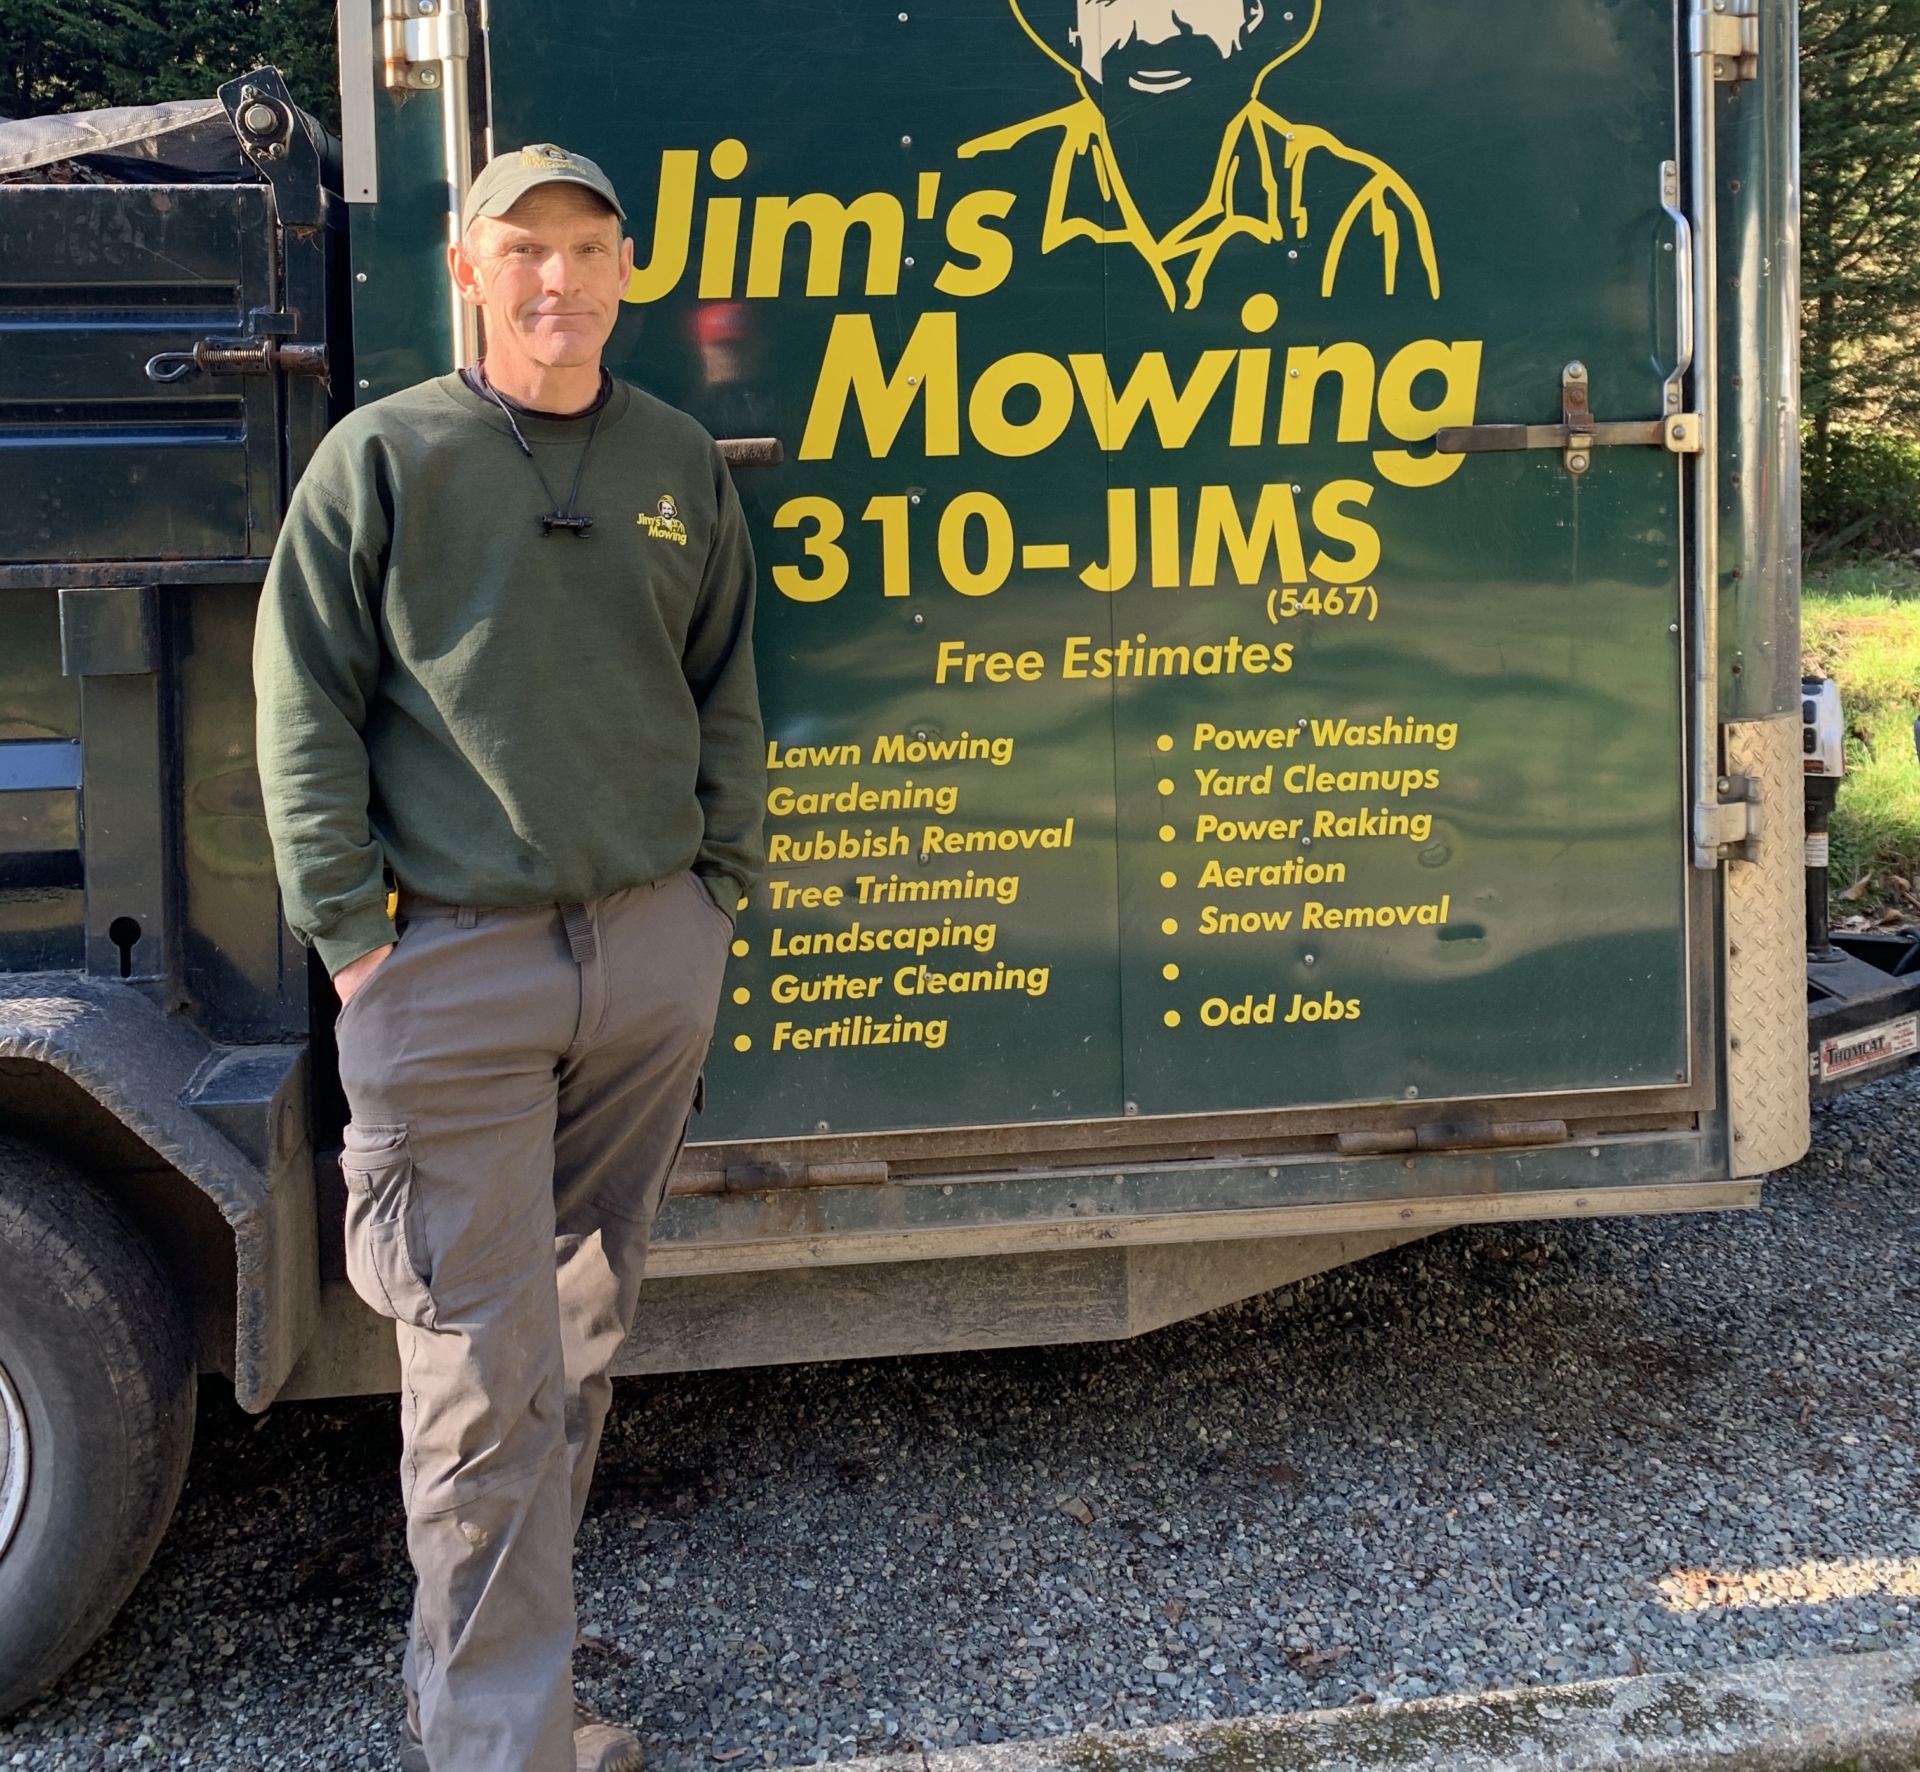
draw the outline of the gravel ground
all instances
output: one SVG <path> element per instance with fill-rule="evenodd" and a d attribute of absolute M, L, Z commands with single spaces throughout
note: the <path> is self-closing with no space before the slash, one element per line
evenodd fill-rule
<path fill-rule="evenodd" d="M 1920 1514 L 1914 1513 L 1920 1326 L 1920 1072 L 1817 1109 L 1813 1155 L 1769 1184 L 1759 1213 L 1459 1231 L 1132 1343 L 624 1382 L 579 1553 L 582 1695 L 643 1732 L 653 1772 L 832 1759 L 904 1745 L 999 1739 L 1920 1642 Z M 398 1431 L 390 1402 L 287 1406 L 256 1423 L 209 1396 L 185 1500 L 154 1566 L 113 1630 L 50 1695 L 0 1730 L 0 1767 L 360 1768 L 389 1766 L 401 1704 L 394 1676 L 409 1591 L 393 1475 Z"/>

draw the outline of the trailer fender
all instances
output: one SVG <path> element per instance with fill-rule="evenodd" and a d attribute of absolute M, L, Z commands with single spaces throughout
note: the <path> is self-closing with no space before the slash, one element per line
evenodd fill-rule
<path fill-rule="evenodd" d="M 43 1063 L 67 1077 L 212 1201 L 233 1235 L 237 1294 L 233 1379 L 240 1406 L 255 1412 L 270 1404 L 309 1339 L 318 1316 L 319 1282 L 312 1163 L 307 1130 L 305 1045 L 221 1047 L 163 1013 L 134 987 L 111 980 L 64 973 L 0 975 L 0 1057 Z"/>

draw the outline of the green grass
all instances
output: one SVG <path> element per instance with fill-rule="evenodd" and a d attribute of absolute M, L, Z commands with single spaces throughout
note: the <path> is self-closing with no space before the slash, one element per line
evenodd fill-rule
<path fill-rule="evenodd" d="M 1857 885 L 1854 900 L 1834 903 L 1835 918 L 1855 912 L 1872 918 L 1899 912 L 1910 920 L 1920 909 L 1920 766 L 1914 747 L 1913 722 L 1920 713 L 1920 560 L 1853 560 L 1808 572 L 1804 588 L 1802 628 L 1803 669 L 1839 680 L 1848 725 L 1847 770 L 1832 820 L 1832 877 L 1836 896 Z"/>

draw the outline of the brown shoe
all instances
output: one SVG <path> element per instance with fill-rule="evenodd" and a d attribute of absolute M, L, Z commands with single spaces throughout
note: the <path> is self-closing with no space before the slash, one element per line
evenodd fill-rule
<path fill-rule="evenodd" d="M 576 1772 L 642 1772 L 642 1750 L 636 1738 L 628 1731 L 606 1722 L 576 1701 L 574 1739 Z M 407 1693 L 407 1711 L 398 1758 L 400 1772 L 430 1772 L 420 1734 L 417 1697 L 410 1689 Z"/>
<path fill-rule="evenodd" d="M 576 1772 L 642 1772 L 642 1750 L 637 1738 L 627 1730 L 607 1722 L 576 1700 L 573 1733 Z"/>

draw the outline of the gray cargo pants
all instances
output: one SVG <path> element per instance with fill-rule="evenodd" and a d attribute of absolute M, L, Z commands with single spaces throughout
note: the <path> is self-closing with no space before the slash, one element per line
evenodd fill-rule
<path fill-rule="evenodd" d="M 363 1300 L 396 1321 L 402 1388 L 402 1488 L 417 1591 L 404 1677 L 418 1695 L 422 1736 L 433 1772 L 572 1772 L 573 1549 L 612 1392 L 607 1370 L 632 1323 L 650 1228 L 683 1137 L 714 1021 L 732 925 L 691 873 L 578 906 L 470 910 L 403 900 L 401 941 L 339 1015 L 340 1074 L 351 1112 L 343 1157 L 348 1275 Z"/>

